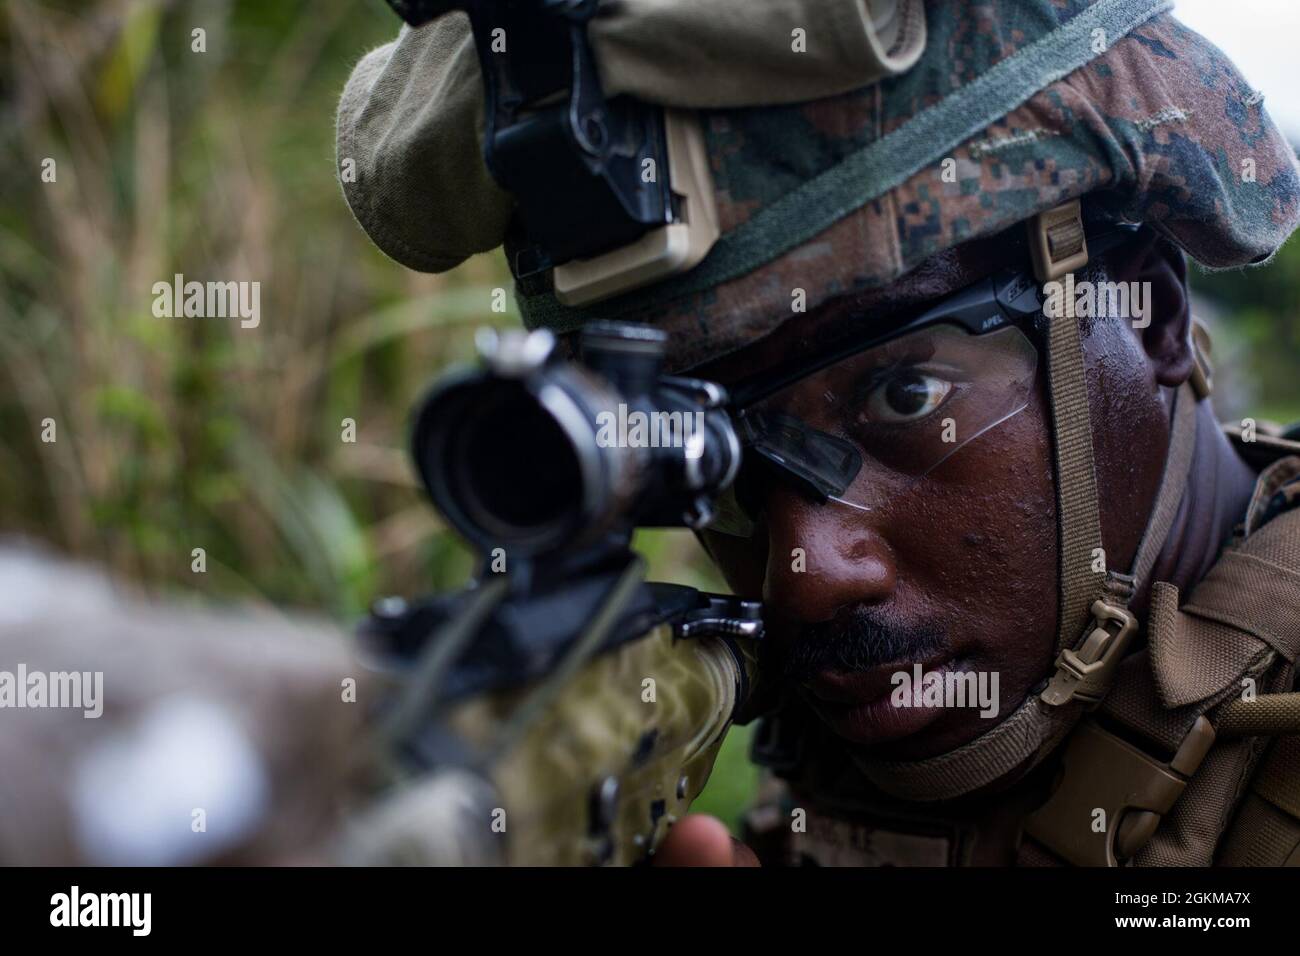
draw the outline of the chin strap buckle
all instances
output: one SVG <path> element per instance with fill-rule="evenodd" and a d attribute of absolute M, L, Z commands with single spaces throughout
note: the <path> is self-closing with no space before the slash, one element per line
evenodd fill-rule
<path fill-rule="evenodd" d="M 1098 599 L 1091 606 L 1092 617 L 1081 643 L 1075 648 L 1064 648 L 1056 659 L 1055 672 L 1040 697 L 1047 705 L 1060 706 L 1076 699 L 1094 707 L 1104 698 L 1113 680 L 1119 663 L 1136 628 L 1136 619 L 1129 609 Z"/>

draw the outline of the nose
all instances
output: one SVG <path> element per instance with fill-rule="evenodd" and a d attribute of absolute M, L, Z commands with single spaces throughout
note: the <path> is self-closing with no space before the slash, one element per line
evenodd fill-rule
<path fill-rule="evenodd" d="M 893 553 L 877 528 L 878 516 L 833 501 L 818 505 L 791 489 L 775 488 L 767 495 L 766 509 L 769 543 L 764 583 L 764 600 L 769 610 L 783 618 L 801 623 L 815 623 L 830 620 L 840 608 L 860 604 L 878 604 L 889 598 L 896 586 L 897 572 Z"/>

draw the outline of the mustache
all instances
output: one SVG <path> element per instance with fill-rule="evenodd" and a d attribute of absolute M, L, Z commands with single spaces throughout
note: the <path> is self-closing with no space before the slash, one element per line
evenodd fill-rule
<path fill-rule="evenodd" d="M 905 659 L 922 660 L 933 657 L 950 649 L 946 631 L 929 622 L 913 623 L 890 621 L 875 609 L 859 606 L 843 611 L 830 620 L 809 626 L 795 639 L 779 650 L 770 647 L 776 658 L 769 662 L 784 679 L 795 682 L 805 680 L 823 671 L 830 670 L 849 673 L 868 670 Z"/>

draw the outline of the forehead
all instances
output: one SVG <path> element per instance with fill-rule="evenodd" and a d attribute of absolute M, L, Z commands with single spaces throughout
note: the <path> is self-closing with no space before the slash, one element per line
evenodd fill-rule
<path fill-rule="evenodd" d="M 915 269 L 888 285 L 839 296 L 806 314 L 794 313 L 769 335 L 734 352 L 694 367 L 689 373 L 727 385 L 771 367 L 833 347 L 836 339 L 860 332 L 864 322 L 883 331 L 923 310 L 928 306 L 995 272 L 998 268 L 1029 266 L 1028 253 L 1021 225 L 1000 234 L 950 248 L 927 259 Z"/>

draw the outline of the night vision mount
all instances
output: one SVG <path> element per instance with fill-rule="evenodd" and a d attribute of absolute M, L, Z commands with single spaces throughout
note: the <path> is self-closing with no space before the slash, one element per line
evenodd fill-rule
<path fill-rule="evenodd" d="M 605 98 L 588 34 L 588 25 L 598 9 L 598 0 L 387 0 L 392 8 L 414 28 L 456 9 L 468 13 L 484 81 L 486 104 L 485 163 L 496 181 L 515 198 L 518 213 L 506 246 L 511 269 L 526 294 L 552 287 L 560 303 L 579 307 L 693 268 L 707 253 L 720 234 L 703 134 L 691 114 L 667 109 L 625 95 Z"/>

